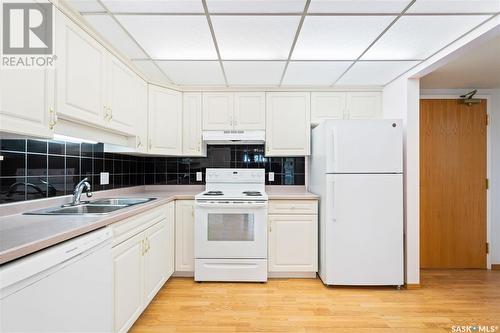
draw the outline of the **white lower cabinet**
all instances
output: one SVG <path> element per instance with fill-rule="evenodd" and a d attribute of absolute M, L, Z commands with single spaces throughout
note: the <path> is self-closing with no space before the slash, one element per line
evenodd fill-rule
<path fill-rule="evenodd" d="M 176 200 L 176 217 L 175 221 L 176 225 L 175 234 L 176 232 L 175 240 L 176 247 L 175 250 L 175 272 L 186 273 L 194 272 L 194 200 Z"/>
<path fill-rule="evenodd" d="M 297 200 L 292 201 L 280 200 L 271 200 L 269 205 L 268 230 L 268 270 L 271 274 L 276 272 L 278 277 L 280 273 L 298 274 L 296 273 L 309 273 L 313 275 L 317 272 L 318 266 L 318 225 L 317 204 L 317 200 L 305 200 L 300 209 L 293 209 L 299 205 Z M 273 209 L 274 207 L 278 207 L 284 210 Z M 287 214 L 277 213 L 282 211 Z"/>
<path fill-rule="evenodd" d="M 114 235 L 112 252 L 113 258 L 114 290 L 114 332 L 127 332 L 167 280 L 172 275 L 174 268 L 174 202 L 112 225 Z"/>

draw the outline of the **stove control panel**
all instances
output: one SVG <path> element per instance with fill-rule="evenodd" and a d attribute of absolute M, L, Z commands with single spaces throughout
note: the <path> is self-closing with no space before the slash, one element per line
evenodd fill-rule
<path fill-rule="evenodd" d="M 265 169 L 238 169 L 206 169 L 206 183 L 251 183 L 260 184 L 265 182 Z"/>

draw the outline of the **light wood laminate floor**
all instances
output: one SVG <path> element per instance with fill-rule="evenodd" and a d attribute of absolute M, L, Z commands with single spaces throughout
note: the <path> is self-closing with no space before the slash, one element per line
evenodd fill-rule
<path fill-rule="evenodd" d="M 422 272 L 421 289 L 399 291 L 393 288 L 371 288 L 325 287 L 319 279 L 271 279 L 267 284 L 235 283 L 196 283 L 190 278 L 170 278 L 130 331 L 135 333 L 144 332 L 371 332 L 452 332 L 453 325 L 487 325 L 500 326 L 500 271 L 472 270 L 428 270 Z"/>

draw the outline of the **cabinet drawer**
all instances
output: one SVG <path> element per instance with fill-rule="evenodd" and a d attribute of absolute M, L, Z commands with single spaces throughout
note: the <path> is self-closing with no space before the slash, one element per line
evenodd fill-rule
<path fill-rule="evenodd" d="M 271 214 L 310 214 L 314 215 L 317 214 L 317 200 L 270 200 L 269 202 L 268 213 Z"/>
<path fill-rule="evenodd" d="M 162 220 L 167 218 L 167 206 L 161 206 L 149 211 L 126 219 L 120 222 L 115 223 L 111 225 L 113 232 L 113 237 L 112 246 L 115 246 L 126 240 L 136 234 L 144 230 Z"/>

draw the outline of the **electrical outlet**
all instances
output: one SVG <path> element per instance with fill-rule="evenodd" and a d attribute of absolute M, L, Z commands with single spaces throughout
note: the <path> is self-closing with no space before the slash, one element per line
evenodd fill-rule
<path fill-rule="evenodd" d="M 274 180 L 274 172 L 269 172 L 268 175 L 268 181 L 273 182 Z"/>
<path fill-rule="evenodd" d="M 196 181 L 202 181 L 202 172 L 196 172 Z"/>
<path fill-rule="evenodd" d="M 100 185 L 108 185 L 109 183 L 109 172 L 101 172 L 100 175 Z"/>

